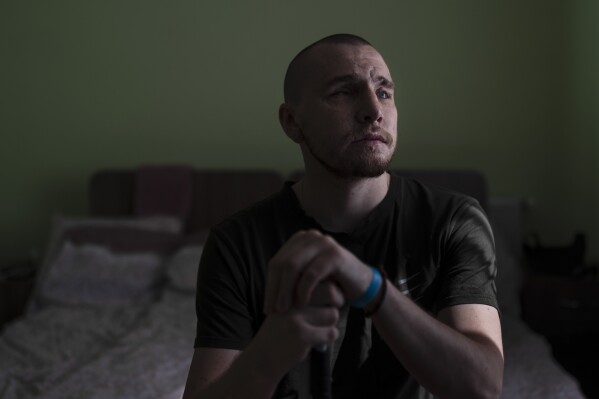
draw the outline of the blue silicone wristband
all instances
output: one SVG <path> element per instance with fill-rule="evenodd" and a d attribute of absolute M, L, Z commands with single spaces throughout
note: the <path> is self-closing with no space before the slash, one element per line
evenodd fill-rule
<path fill-rule="evenodd" d="M 379 270 L 375 268 L 371 268 L 373 272 L 373 276 L 369 286 L 366 291 L 361 296 L 354 300 L 349 302 L 350 305 L 356 308 L 362 308 L 364 307 L 373 300 L 381 286 L 382 282 L 382 278 L 381 274 Z"/>

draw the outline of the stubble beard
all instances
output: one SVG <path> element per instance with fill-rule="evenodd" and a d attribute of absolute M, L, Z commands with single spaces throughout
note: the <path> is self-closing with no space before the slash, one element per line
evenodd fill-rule
<path fill-rule="evenodd" d="M 304 142 L 308 150 L 314 159 L 324 167 L 328 171 L 335 176 L 343 179 L 356 178 L 372 178 L 379 177 L 388 170 L 388 167 L 393 158 L 394 152 L 394 141 L 390 134 L 386 133 L 387 141 L 387 145 L 392 147 L 390 155 L 386 158 L 382 159 L 374 154 L 374 150 L 360 154 L 356 157 L 348 158 L 340 158 L 341 161 L 336 164 L 327 159 L 317 151 L 312 142 L 305 137 Z"/>

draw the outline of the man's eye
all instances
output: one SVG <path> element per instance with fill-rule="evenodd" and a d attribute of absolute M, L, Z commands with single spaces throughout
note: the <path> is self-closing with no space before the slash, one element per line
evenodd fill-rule
<path fill-rule="evenodd" d="M 332 93 L 332 96 L 343 96 L 350 95 L 351 93 L 351 91 L 347 89 L 339 89 L 341 90 L 337 90 Z"/>
<path fill-rule="evenodd" d="M 377 92 L 377 96 L 382 99 L 389 99 L 391 98 L 391 94 L 386 91 L 382 90 L 380 90 Z"/>

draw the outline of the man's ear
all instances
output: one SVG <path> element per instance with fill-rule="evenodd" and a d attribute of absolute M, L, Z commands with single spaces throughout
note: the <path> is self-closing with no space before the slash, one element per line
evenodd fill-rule
<path fill-rule="evenodd" d="M 282 103 L 279 108 L 279 119 L 281 126 L 285 132 L 288 137 L 293 141 L 298 144 L 302 143 L 304 140 L 304 136 L 292 109 L 287 103 Z"/>

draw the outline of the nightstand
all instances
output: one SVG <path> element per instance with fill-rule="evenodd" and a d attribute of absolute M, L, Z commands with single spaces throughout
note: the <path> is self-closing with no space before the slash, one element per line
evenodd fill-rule
<path fill-rule="evenodd" d="M 531 273 L 525 280 L 522 289 L 521 297 L 522 303 L 522 317 L 533 329 L 546 336 L 569 336 L 581 334 L 599 334 L 599 280 L 591 278 L 582 278 L 578 279 L 567 276 L 537 273 Z"/>
<path fill-rule="evenodd" d="M 599 364 L 595 361 L 599 356 L 599 281 L 596 277 L 596 272 L 592 277 L 577 278 L 533 272 L 526 278 L 522 288 L 522 319 L 539 333 L 545 336 L 551 345 L 555 357 L 562 366 L 577 378 L 585 394 L 590 398 L 599 398 L 599 385 L 596 378 L 599 374 Z"/>
<path fill-rule="evenodd" d="M 0 267 L 0 331 L 5 324 L 19 316 L 24 312 L 26 306 L 33 287 L 36 268 L 34 263 L 29 261 L 23 261 Z"/>

